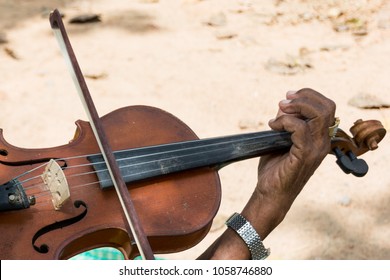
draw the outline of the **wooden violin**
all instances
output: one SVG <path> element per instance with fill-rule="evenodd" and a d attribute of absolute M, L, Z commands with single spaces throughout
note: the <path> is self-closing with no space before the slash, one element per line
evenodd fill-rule
<path fill-rule="evenodd" d="M 217 170 L 230 163 L 289 149 L 292 143 L 290 133 L 273 131 L 257 132 L 199 140 L 190 128 L 173 115 L 156 108 L 144 106 L 132 106 L 116 110 L 98 119 L 105 133 L 116 164 L 125 183 L 144 233 L 153 253 L 165 253 L 176 252 L 190 248 L 200 242 L 208 232 L 220 205 L 221 189 Z M 5 140 L 0 129 L 0 220 L 2 231 L 2 238 L 0 242 L 0 259 L 66 259 L 90 249 L 106 246 L 118 248 L 128 259 L 139 255 L 139 249 L 131 233 L 121 208 L 121 203 L 113 187 L 114 183 L 90 122 L 78 120 L 74 138 L 68 144 L 57 147 L 40 149 L 24 149 L 13 146 Z M 332 140 L 332 147 L 329 153 L 336 155 L 338 164 L 347 173 L 362 177 L 369 168 L 358 156 L 375 148 L 387 133 L 379 121 L 359 121 L 351 128 L 352 138 L 340 128 Z"/>

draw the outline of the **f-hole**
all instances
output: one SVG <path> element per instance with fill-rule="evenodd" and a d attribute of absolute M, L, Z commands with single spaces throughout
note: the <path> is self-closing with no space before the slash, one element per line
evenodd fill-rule
<path fill-rule="evenodd" d="M 69 226 L 78 222 L 82 220 L 86 215 L 88 211 L 86 203 L 80 200 L 78 200 L 74 202 L 74 206 L 77 208 L 84 207 L 84 211 L 80 214 L 74 217 L 64 220 L 53 223 L 42 228 L 36 232 L 32 239 L 32 245 L 34 249 L 38 252 L 42 254 L 44 254 L 48 253 L 50 249 L 48 245 L 46 244 L 36 245 L 36 243 L 37 239 L 46 234 L 57 229 L 58 229 Z"/>

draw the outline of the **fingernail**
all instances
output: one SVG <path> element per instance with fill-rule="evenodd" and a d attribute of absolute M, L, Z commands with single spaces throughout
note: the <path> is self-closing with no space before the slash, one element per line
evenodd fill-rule
<path fill-rule="evenodd" d="M 286 94 L 287 97 L 291 95 L 297 94 L 295 93 L 298 91 L 288 91 Z"/>
<path fill-rule="evenodd" d="M 289 99 L 280 101 L 281 104 L 287 104 L 291 102 L 291 100 L 287 100 Z"/>

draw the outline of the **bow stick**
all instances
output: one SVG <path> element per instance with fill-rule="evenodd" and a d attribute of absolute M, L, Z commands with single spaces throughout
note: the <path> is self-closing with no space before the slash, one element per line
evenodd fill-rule
<path fill-rule="evenodd" d="M 129 227 L 133 237 L 137 245 L 139 251 L 143 259 L 154 260 L 154 256 L 137 214 L 126 185 L 122 177 L 118 166 L 109 144 L 96 109 L 83 76 L 72 48 L 69 39 L 65 30 L 61 15 L 56 8 L 50 15 L 50 24 L 59 43 L 61 50 L 69 68 L 70 73 L 83 104 L 99 147 L 104 158 L 119 199 Z"/>

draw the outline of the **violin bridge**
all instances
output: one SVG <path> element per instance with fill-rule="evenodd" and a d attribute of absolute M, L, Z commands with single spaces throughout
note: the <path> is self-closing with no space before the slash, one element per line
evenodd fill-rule
<path fill-rule="evenodd" d="M 51 159 L 48 163 L 43 174 L 41 176 L 47 188 L 50 192 L 52 196 L 52 200 L 55 210 L 59 210 L 64 203 L 70 196 L 69 187 L 67 182 L 66 177 L 63 171 L 59 165 L 55 160 Z"/>

